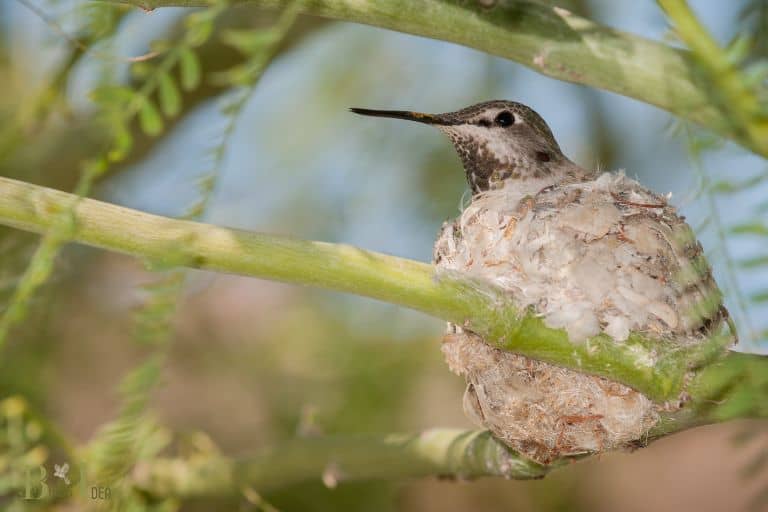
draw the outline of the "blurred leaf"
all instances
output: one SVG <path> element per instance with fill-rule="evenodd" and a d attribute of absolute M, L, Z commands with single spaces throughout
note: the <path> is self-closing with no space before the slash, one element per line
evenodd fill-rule
<path fill-rule="evenodd" d="M 110 161 L 115 162 L 123 160 L 127 156 L 131 149 L 133 144 L 133 137 L 130 130 L 128 128 L 123 122 L 115 125 L 114 129 L 115 131 L 113 144 L 113 148 L 109 152 L 107 156 Z"/>
<path fill-rule="evenodd" d="M 738 65 L 746 59 L 748 55 L 753 42 L 751 36 L 747 34 L 742 33 L 735 36 L 734 38 L 725 49 L 725 55 L 729 62 L 734 65 Z"/>
<path fill-rule="evenodd" d="M 716 193 L 727 194 L 739 192 L 743 191 L 756 186 L 767 180 L 768 180 L 768 172 L 763 172 L 740 182 L 737 182 L 725 180 L 716 181 L 711 186 L 711 190 Z"/>
<path fill-rule="evenodd" d="M 196 47 L 205 43 L 210 36 L 213 30 L 213 23 L 195 24 L 187 33 L 186 38 L 187 43 L 192 47 Z"/>
<path fill-rule="evenodd" d="M 764 224 L 758 220 L 756 221 L 737 225 L 731 228 L 731 234 L 751 234 L 764 236 L 768 235 L 768 227 Z"/>
<path fill-rule="evenodd" d="M 96 88 L 90 92 L 90 97 L 92 100 L 103 108 L 118 108 L 125 104 L 129 103 L 134 97 L 136 93 L 131 89 L 125 86 L 105 85 Z"/>
<path fill-rule="evenodd" d="M 186 21 L 187 30 L 185 34 L 185 40 L 190 46 L 195 47 L 202 45 L 209 39 L 213 31 L 215 18 L 220 11 L 214 7 L 207 9 L 195 12 L 187 16 Z"/>
<path fill-rule="evenodd" d="M 180 112 L 181 106 L 181 97 L 178 89 L 173 79 L 169 73 L 165 72 L 161 72 L 158 77 L 158 93 L 160 106 L 164 114 L 168 117 L 174 117 Z"/>
<path fill-rule="evenodd" d="M 142 103 L 139 112 L 139 119 L 141 128 L 147 135 L 154 136 L 159 135 L 163 129 L 163 122 L 159 112 L 153 103 L 149 99 L 145 99 Z"/>
<path fill-rule="evenodd" d="M 88 38 L 93 41 L 101 39 L 112 34 L 119 16 L 120 7 L 118 6 L 105 3 L 84 3 L 79 6 L 78 13 L 83 21 L 83 26 L 81 30 L 86 33 Z"/>
<path fill-rule="evenodd" d="M 755 268 L 763 266 L 768 266 L 768 255 L 759 256 L 742 260 L 738 264 L 743 268 L 748 269 Z"/>
<path fill-rule="evenodd" d="M 280 33 L 274 30 L 239 30 L 231 29 L 223 32 L 221 36 L 222 42 L 234 48 L 245 55 L 250 55 L 260 48 L 273 43 L 280 38 Z"/>
<path fill-rule="evenodd" d="M 222 72 L 216 73 L 211 77 L 215 84 L 245 87 L 250 83 L 251 83 L 253 74 L 246 64 L 241 64 Z M 229 110 L 222 109 L 222 113 L 229 114 Z"/>
<path fill-rule="evenodd" d="M 95 157 L 97 158 L 90 159 L 84 162 L 82 166 L 82 175 L 91 178 L 99 176 L 106 172 L 109 166 L 109 161 L 103 157 Z M 82 195 L 85 193 L 82 189 L 77 192 Z"/>
<path fill-rule="evenodd" d="M 182 88 L 188 91 L 194 89 L 199 85 L 201 76 L 201 69 L 198 56 L 191 50 L 187 48 L 182 48 L 180 51 L 180 61 L 179 61 L 181 81 Z"/>

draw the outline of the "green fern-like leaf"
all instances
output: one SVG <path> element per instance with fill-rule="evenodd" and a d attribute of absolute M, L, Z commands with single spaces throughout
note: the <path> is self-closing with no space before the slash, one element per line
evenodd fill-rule
<path fill-rule="evenodd" d="M 176 46 L 168 49 L 159 63 L 137 62 L 132 67 L 134 74 L 144 80 L 140 88 L 135 89 L 109 84 L 103 84 L 94 90 L 91 97 L 99 105 L 101 117 L 107 130 L 113 135 L 110 146 L 102 155 L 84 164 L 74 193 L 81 197 L 89 194 L 96 180 L 107 172 L 111 163 L 122 160 L 128 155 L 133 142 L 128 126 L 136 115 L 142 129 L 147 135 L 156 136 L 162 132 L 164 125 L 163 119 L 151 97 L 158 91 L 164 112 L 172 116 L 180 104 L 169 87 L 169 72 L 176 64 L 181 68 L 182 84 L 189 88 L 196 86 L 201 74 L 199 62 L 191 48 L 190 39 L 201 44 L 210 36 L 205 27 L 214 27 L 215 19 L 225 10 L 226 2 L 220 0 L 208 8 L 188 16 L 187 26 L 189 31 L 196 31 L 194 35 L 184 34 Z M 51 275 L 54 262 L 62 246 L 71 235 L 74 202 L 68 210 L 60 213 L 61 217 L 50 232 L 45 235 L 20 281 L 0 321 L 0 349 L 2 348 L 11 328 L 26 317 L 30 300 Z"/>
<path fill-rule="evenodd" d="M 181 96 L 175 81 L 169 73 L 164 72 L 159 75 L 159 89 L 158 93 L 161 109 L 164 115 L 168 117 L 175 117 L 181 111 Z"/>
<path fill-rule="evenodd" d="M 139 111 L 139 117 L 141 128 L 147 135 L 156 136 L 160 134 L 163 130 L 163 121 L 159 112 L 153 103 L 149 100 L 144 100 Z"/>
<path fill-rule="evenodd" d="M 121 413 L 116 419 L 105 426 L 93 444 L 92 457 L 96 468 L 94 477 L 113 484 L 125 475 L 136 461 L 139 448 L 144 440 L 142 432 L 148 422 L 146 409 L 150 393 L 159 380 L 160 368 L 167 352 L 172 330 L 172 319 L 183 290 L 186 274 L 185 270 L 166 271 L 164 276 L 144 288 L 148 296 L 136 316 L 136 338 L 141 344 L 155 347 L 149 359 L 126 377 L 121 387 L 122 403 Z M 229 118 L 219 145 L 211 152 L 214 156 L 213 170 L 197 180 L 201 198 L 188 209 L 185 218 L 199 218 L 204 214 L 210 202 L 225 153 L 225 148 L 247 99 L 248 94 L 236 94 L 224 110 Z M 161 74 L 159 79 L 160 87 L 160 99 L 164 114 L 170 115 L 174 109 L 176 89 L 168 74 Z M 194 63 L 190 75 L 189 59 L 196 59 L 192 50 L 186 48 L 178 53 L 183 83 L 189 88 L 199 80 Z M 133 506 L 138 502 L 127 497 L 124 491 L 125 507 Z M 158 112 L 143 115 L 160 118 Z M 144 125 L 145 132 L 154 127 Z"/>
<path fill-rule="evenodd" d="M 188 91 L 195 89 L 199 85 L 201 78 L 201 67 L 199 59 L 195 52 L 189 48 L 182 48 L 180 51 L 180 75 L 182 87 Z"/>

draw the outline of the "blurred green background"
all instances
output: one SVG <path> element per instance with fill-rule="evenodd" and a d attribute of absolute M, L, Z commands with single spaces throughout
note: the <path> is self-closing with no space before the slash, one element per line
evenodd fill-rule
<path fill-rule="evenodd" d="M 301 17 L 256 87 L 226 144 L 226 154 L 205 222 L 353 245 L 426 261 L 441 222 L 456 215 L 466 187 L 460 165 L 447 139 L 425 127 L 356 117 L 345 110 L 351 106 L 444 112 L 489 99 L 511 99 L 529 104 L 548 121 L 565 152 L 582 165 L 609 170 L 621 168 L 658 192 L 668 192 L 699 232 L 740 329 L 743 350 L 765 352 L 766 300 L 749 300 L 768 286 L 766 271 L 731 267 L 729 260 L 761 254 L 758 241 L 720 235 L 716 224 L 733 225 L 753 217 L 767 190 L 762 182 L 738 194 L 715 195 L 705 187 L 709 173 L 736 181 L 765 172 L 765 161 L 729 143 L 707 151 L 703 170 L 694 165 L 688 150 L 689 138 L 667 113 L 627 98 L 549 79 L 514 63 L 459 46 L 358 25 Z M 242 456 L 300 433 L 383 433 L 443 426 L 472 427 L 461 411 L 462 381 L 445 368 L 439 348 L 443 323 L 416 313 L 362 298 L 234 276 L 191 271 L 173 319 L 170 352 L 150 404 L 153 417 L 180 435 L 203 431 L 223 454 Z M 331 490 L 318 481 L 264 496 L 279 510 L 477 510 L 712 511 L 744 509 L 762 482 L 742 475 L 759 447 L 734 445 L 733 436 L 756 425 L 726 424 L 678 434 L 633 454 L 616 453 L 560 470 L 540 482 L 517 482 L 500 480 L 343 483 Z M 21 395 L 76 444 L 84 444 L 119 411 L 118 382 L 147 355 L 148 347 L 136 341 L 136 315 L 158 275 L 133 259 L 72 245 L 61 254 L 52 280 L 36 295 L 26 321 L 14 331 L 0 360 L 0 398 Z M 114 41 L 81 60 L 61 83 L 53 73 L 69 45 L 56 28 L 75 32 L 84 15 L 80 1 L 37 2 L 48 23 L 22 3 L 6 0 L 0 6 L 0 174 L 71 191 L 82 159 L 101 150 L 88 93 L 102 72 L 128 81 L 127 64 L 101 54 L 137 55 L 148 51 L 148 42 L 171 34 L 188 9 L 120 10 Z M 179 216 L 197 199 L 196 179 L 205 174 L 228 121 L 220 109 L 229 92 L 208 83 L 185 98 L 184 114 L 158 138 L 139 136 L 129 161 L 110 170 L 92 196 L 163 215 Z M 600 22 L 655 39 L 665 38 L 667 23 L 653 2 L 563 1 L 562 5 Z M 721 42 L 766 20 L 764 3 L 701 1 L 690 2 Z M 32 235 L 3 229 L 0 241 L 0 290 L 6 302 L 34 248 Z M 269 24 L 275 17 L 244 4 L 224 15 L 220 23 L 237 28 Z M 204 71 L 224 69 L 238 60 L 231 50 L 211 43 L 202 50 Z M 184 503 L 183 510 L 248 509 L 242 497 Z M 62 92 L 51 119 L 41 122 L 33 108 L 47 86 Z"/>

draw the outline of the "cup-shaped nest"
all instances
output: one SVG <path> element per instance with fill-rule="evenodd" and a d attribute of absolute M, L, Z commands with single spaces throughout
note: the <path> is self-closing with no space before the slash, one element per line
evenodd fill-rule
<path fill-rule="evenodd" d="M 691 229 L 662 196 L 654 194 L 622 174 L 604 174 L 592 181 L 557 185 L 536 192 L 512 185 L 479 194 L 455 221 L 445 224 L 434 249 L 437 268 L 463 272 L 489 281 L 508 291 L 521 311 L 532 310 L 550 327 L 565 329 L 572 343 L 580 343 L 604 331 L 618 344 L 626 341 L 631 331 L 686 346 L 704 342 L 710 326 L 718 323 L 724 312 L 719 291 Z M 548 462 L 558 457 L 635 446 L 658 421 L 661 406 L 623 384 L 495 349 L 474 334 L 450 323 L 442 350 L 452 371 L 466 377 L 465 410 L 469 416 L 511 447 L 540 462 Z"/>

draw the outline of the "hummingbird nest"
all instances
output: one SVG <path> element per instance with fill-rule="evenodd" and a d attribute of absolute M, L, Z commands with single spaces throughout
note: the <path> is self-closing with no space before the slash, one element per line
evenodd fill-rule
<path fill-rule="evenodd" d="M 533 109 L 516 101 L 492 100 L 440 115 L 398 110 L 350 109 L 357 114 L 400 119 L 431 125 L 449 136 L 461 160 L 474 198 L 456 221 L 445 225 L 435 247 L 435 266 L 490 281 L 508 292 L 520 310 L 540 315 L 548 327 L 564 329 L 574 345 L 603 332 L 619 344 L 625 342 L 632 331 L 663 339 L 665 344 L 695 345 L 707 339 L 711 325 L 719 326 L 725 311 L 701 247 L 688 226 L 666 200 L 619 173 L 597 176 L 569 160 L 562 152 L 549 126 Z M 495 349 L 473 333 L 451 324 L 442 349 L 451 369 L 468 380 L 464 403 L 468 415 L 510 446 L 533 459 L 546 463 L 556 458 L 635 445 L 658 422 L 661 407 L 628 386 Z M 639 365 L 654 366 L 652 353 Z"/>
<path fill-rule="evenodd" d="M 710 324 L 721 315 L 720 294 L 692 231 L 665 198 L 651 192 L 622 174 L 605 173 L 593 180 L 556 184 L 532 193 L 530 187 L 508 184 L 478 193 L 456 221 L 445 224 L 434 248 L 437 270 L 448 269 L 483 278 L 508 291 L 520 311 L 531 310 L 542 317 L 548 327 L 565 329 L 574 345 L 603 332 L 622 344 L 633 330 L 688 346 L 704 341 Z M 464 407 L 469 417 L 512 448 L 543 464 L 560 457 L 633 446 L 658 422 L 661 407 L 641 393 L 622 384 L 493 348 L 474 334 L 450 323 L 441 349 L 451 370 L 467 379 Z"/>

